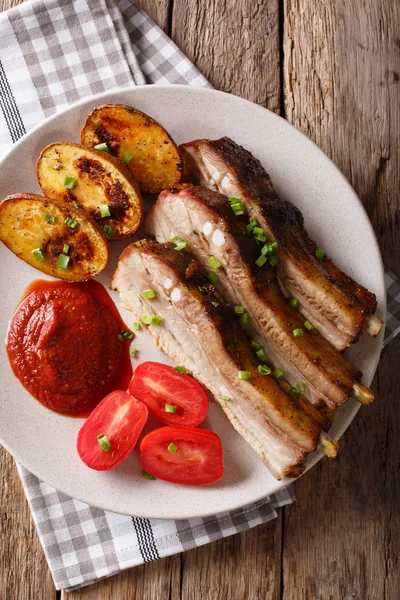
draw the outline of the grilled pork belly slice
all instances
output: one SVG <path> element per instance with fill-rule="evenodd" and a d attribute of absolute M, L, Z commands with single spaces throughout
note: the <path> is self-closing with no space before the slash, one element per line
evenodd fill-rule
<path fill-rule="evenodd" d="M 320 425 L 295 404 L 271 376 L 261 375 L 257 369 L 257 362 L 249 347 L 246 336 L 228 308 L 197 263 L 187 251 L 176 251 L 173 244 L 160 244 L 149 241 L 142 241 L 131 245 L 122 253 L 111 287 L 119 291 L 122 304 L 139 319 L 143 314 L 156 314 L 164 319 L 161 326 L 150 325 L 149 329 L 159 346 L 179 364 L 184 365 L 202 383 L 211 391 L 236 429 L 251 445 L 276 477 L 292 476 L 300 474 L 307 453 L 315 450 L 323 430 Z M 156 298 L 144 299 L 141 292 L 150 288 L 156 291 Z M 238 379 L 239 370 L 251 373 L 251 380 Z M 222 400 L 222 396 L 231 400 Z"/>
<path fill-rule="evenodd" d="M 343 350 L 358 338 L 366 322 L 366 317 L 376 311 L 376 296 L 339 270 L 326 256 L 319 261 L 316 256 L 317 246 L 309 237 L 304 227 L 304 222 L 301 212 L 293 205 L 279 197 L 273 188 L 270 178 L 258 160 L 253 157 L 249 152 L 225 136 L 218 141 L 200 140 L 181 146 L 182 151 L 191 162 L 190 174 L 193 183 L 199 183 L 218 190 L 225 195 L 242 199 L 249 216 L 256 219 L 270 241 L 277 241 L 279 245 L 278 251 L 279 263 L 277 267 L 279 279 L 289 295 L 293 296 L 300 301 L 302 312 L 337 349 Z M 372 317 L 373 327 L 375 336 L 379 330 L 380 322 L 376 317 Z M 192 166 L 197 163 L 197 170 Z"/>
<path fill-rule="evenodd" d="M 255 240 L 248 238 L 246 228 L 249 219 L 234 216 L 225 196 L 202 187 L 193 187 L 174 193 L 167 190 L 161 193 L 157 201 L 148 214 L 145 225 L 147 231 L 155 236 L 159 242 L 165 242 L 177 235 L 186 241 L 191 251 L 200 262 L 211 270 L 209 260 L 213 255 L 221 265 L 217 272 L 220 281 L 216 284 L 231 304 L 245 307 L 251 318 L 252 326 L 261 338 L 268 356 L 274 367 L 284 368 L 286 379 L 294 386 L 300 381 L 307 383 L 307 394 L 315 404 L 322 400 L 332 408 L 345 402 L 351 393 L 354 382 L 361 377 L 361 373 L 356 369 L 314 329 L 308 331 L 304 325 L 304 317 L 283 298 L 274 270 L 267 263 L 258 268 L 255 261 L 260 257 L 260 249 Z M 292 332 L 301 329 L 303 336 L 295 337 Z"/>

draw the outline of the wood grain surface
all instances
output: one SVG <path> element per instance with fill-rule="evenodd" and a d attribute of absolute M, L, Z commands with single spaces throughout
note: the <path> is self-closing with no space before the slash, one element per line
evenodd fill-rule
<path fill-rule="evenodd" d="M 400 585 L 400 490 L 399 461 L 400 417 L 400 339 L 396 339 L 384 350 L 374 383 L 378 398 L 371 407 L 362 409 L 343 439 L 340 453 L 336 461 L 323 460 L 296 484 L 297 503 L 285 509 L 276 520 L 246 532 L 176 556 L 138 567 L 71 594 L 55 592 L 13 461 L 6 451 L 2 450 L 0 500 L 0 600 L 68 600 L 398 600 Z M 323 0 L 217 0 L 143 0 L 139 3 L 154 18 L 218 89 L 238 94 L 280 113 L 311 138 L 334 160 L 356 189 L 370 217 L 379 240 L 385 264 L 400 275 L 400 199 L 399 195 L 400 75 L 399 5 L 389 0 L 370 0 L 327 2 Z M 20 0 L 0 0 L 0 11 L 17 4 Z"/>

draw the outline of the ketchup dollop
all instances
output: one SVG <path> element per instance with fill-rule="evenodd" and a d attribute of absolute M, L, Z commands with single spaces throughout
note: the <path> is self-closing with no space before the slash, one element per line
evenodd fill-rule
<path fill-rule="evenodd" d="M 117 335 L 126 328 L 115 305 L 103 286 L 96 282 L 70 283 L 62 282 L 36 281 L 26 290 L 25 297 L 11 318 L 6 342 L 7 352 L 13 372 L 29 392 L 45 406 L 59 413 L 77 416 L 87 416 L 103 397 L 116 389 L 126 390 L 132 374 L 131 362 L 129 356 L 129 341 Z"/>

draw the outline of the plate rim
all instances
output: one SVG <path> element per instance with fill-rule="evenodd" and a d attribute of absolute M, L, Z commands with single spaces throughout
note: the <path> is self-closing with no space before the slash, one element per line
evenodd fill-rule
<path fill-rule="evenodd" d="M 177 89 L 193 95 L 201 94 L 232 98 L 239 102 L 245 103 L 261 113 L 267 111 L 272 119 L 278 120 L 289 132 L 294 132 L 306 143 L 313 146 L 315 150 L 322 155 L 334 174 L 341 182 L 348 191 L 352 198 L 351 203 L 356 202 L 363 213 L 365 218 L 365 224 L 369 229 L 379 261 L 379 282 L 377 276 L 377 288 L 386 292 L 382 257 L 377 239 L 366 209 L 352 186 L 345 176 L 337 166 L 317 144 L 285 119 L 267 108 L 234 94 L 205 87 L 199 87 L 183 84 L 148 84 L 144 85 L 116 87 L 98 94 L 93 94 L 79 100 L 65 107 L 46 118 L 31 129 L 4 154 L 0 161 L 0 168 L 25 142 L 39 131 L 69 112 L 89 102 L 98 102 L 113 95 L 132 92 L 139 90 L 152 94 L 158 89 L 162 90 Z M 135 512 L 135 516 L 143 518 L 173 519 L 201 518 L 217 514 L 215 510 L 198 512 L 190 511 L 186 513 L 181 511 L 173 513 L 169 516 L 161 516 L 159 511 L 150 510 L 144 514 Z M 21 460 L 16 452 L 11 449 L 8 443 L 4 443 L 0 429 L 0 442 L 17 462 L 42 481 L 47 482 L 35 467 L 27 466 L 27 461 Z M 371 381 L 375 375 L 383 347 L 383 334 L 380 334 L 378 340 L 379 346 L 376 350 L 376 356 L 372 364 L 372 371 Z M 224 512 L 236 510 L 265 498 L 265 494 L 255 496 L 244 505 L 242 502 L 233 503 L 228 509 L 224 508 Z M 288 481 L 276 481 L 276 488 L 267 495 L 277 493 L 300 478 Z M 112 511 L 131 516 L 131 512 L 123 511 L 105 506 L 101 502 L 94 504 L 89 504 L 107 511 Z M 350 426 L 362 405 L 358 404 L 353 410 L 353 415 L 338 439 L 342 437 Z M 387 307 L 386 293 L 383 293 L 383 299 L 380 303 L 380 310 L 385 320 Z M 320 454 L 312 464 L 308 465 L 302 476 L 315 466 L 322 459 Z M 69 496 L 72 492 L 50 483 L 48 485 Z M 88 504 L 87 499 L 75 494 L 71 497 Z M 367 385 L 371 384 L 368 380 Z"/>

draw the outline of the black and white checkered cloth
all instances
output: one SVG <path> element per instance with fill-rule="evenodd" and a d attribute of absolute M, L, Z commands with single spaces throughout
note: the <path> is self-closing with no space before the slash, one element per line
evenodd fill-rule
<path fill-rule="evenodd" d="M 0 106 L 2 113 L 0 120 L 0 157 L 27 131 L 46 117 L 80 99 L 112 88 L 150 83 L 184 83 L 197 86 L 209 86 L 207 81 L 162 31 L 129 0 L 34 0 L 0 15 Z M 294 501 L 288 488 L 259 502 L 236 511 L 206 518 L 174 521 L 135 518 L 104 511 L 87 505 L 55 490 L 19 465 L 19 471 L 51 572 L 57 589 L 72 589 L 86 585 L 130 567 L 199 546 L 269 521 L 277 516 L 276 509 Z M 388 320 L 386 326 L 386 343 L 400 331 L 400 283 L 391 272 L 386 272 L 388 296 Z"/>

